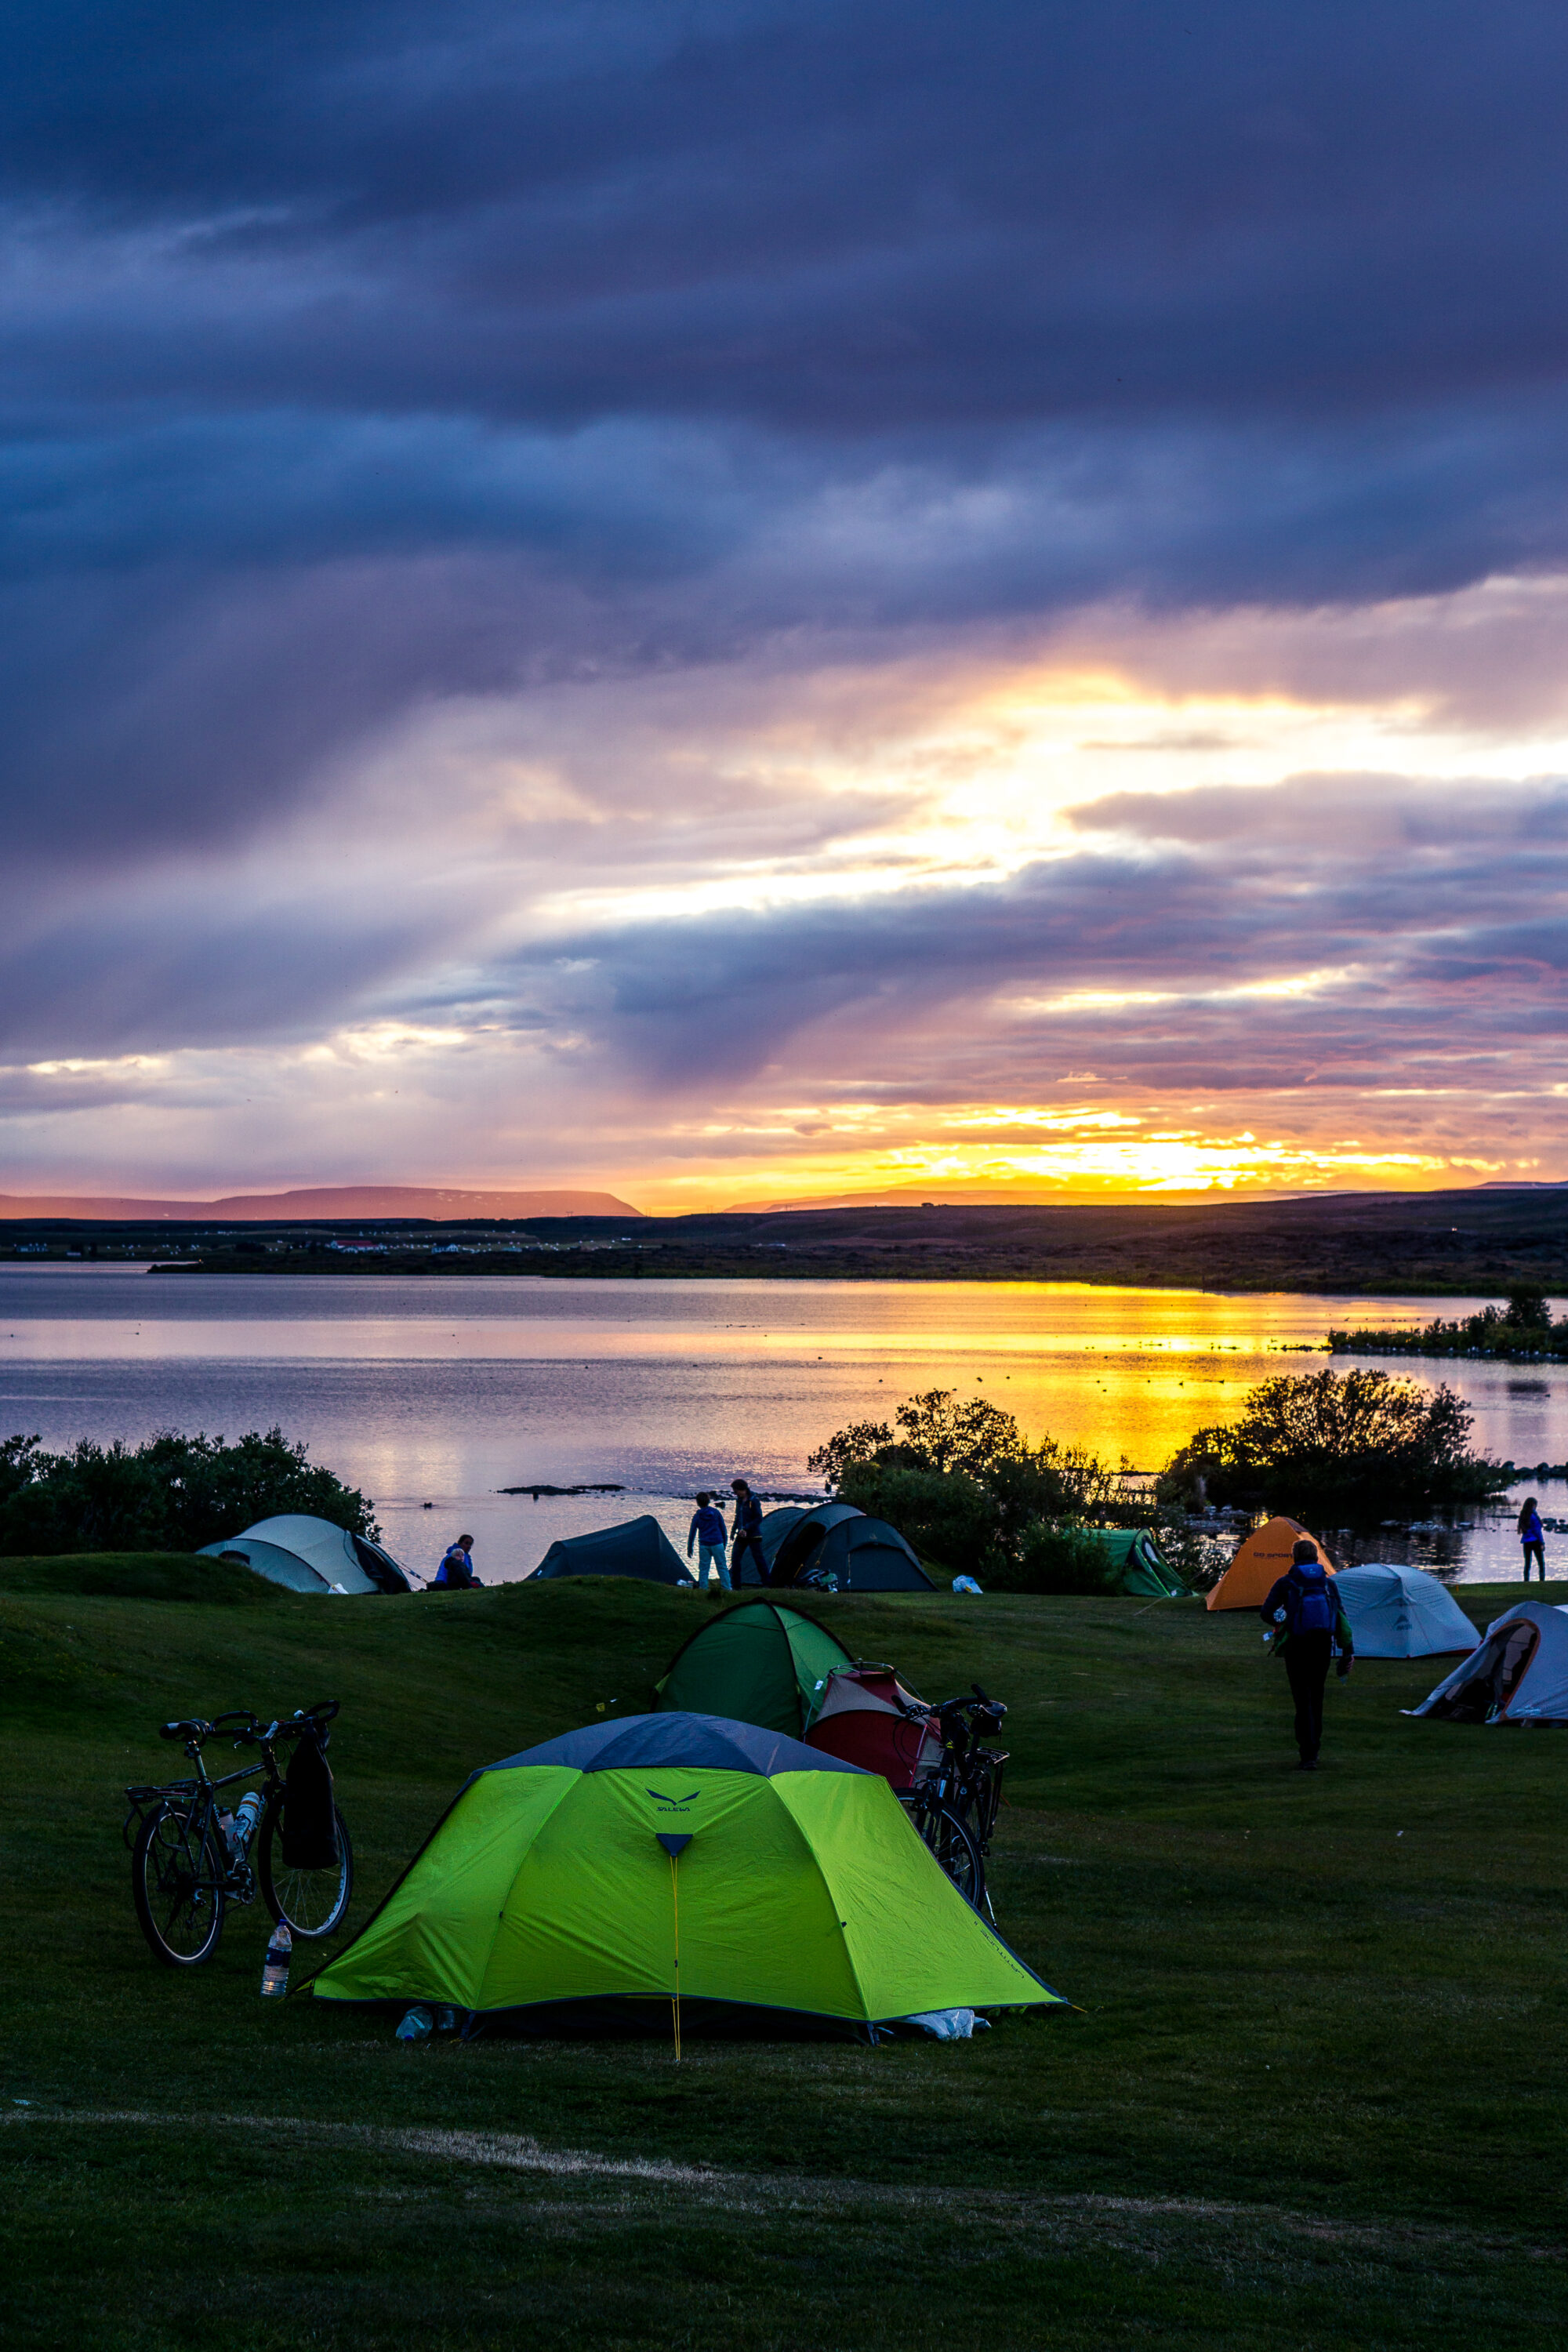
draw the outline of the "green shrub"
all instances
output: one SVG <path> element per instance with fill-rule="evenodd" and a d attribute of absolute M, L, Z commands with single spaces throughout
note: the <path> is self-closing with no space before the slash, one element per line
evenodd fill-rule
<path fill-rule="evenodd" d="M 1013 1556 L 1001 1556 L 992 1564 L 990 1590 L 1039 1593 L 1092 1594 L 1110 1590 L 1110 1567 L 1105 1549 L 1080 1522 L 1034 1520 L 1022 1531 Z"/>
<path fill-rule="evenodd" d="M 1251 1391 L 1237 1423 L 1200 1429 L 1175 1455 L 1160 1483 L 1163 1502 L 1189 1502 L 1205 1496 L 1212 1503 L 1287 1512 L 1300 1518 L 1332 1524 L 1371 1524 L 1485 1496 L 1507 1482 L 1495 1464 L 1467 1450 L 1474 1415 L 1446 1385 L 1433 1391 L 1379 1370 L 1277 1376 Z"/>
<path fill-rule="evenodd" d="M 378 1534 L 370 1501 L 323 1467 L 309 1464 L 304 1444 L 289 1444 L 276 1427 L 227 1444 L 223 1438 L 162 1433 L 136 1449 L 81 1440 L 68 1454 L 47 1454 L 36 1436 L 0 1440 L 0 1554 L 54 1555 L 94 1551 L 195 1551 L 263 1518 L 284 1513 L 310 1513 L 374 1539 Z"/>
<path fill-rule="evenodd" d="M 921 1556 L 941 1563 L 952 1573 L 970 1573 L 984 1583 L 998 1555 L 999 1514 L 994 1501 L 976 1481 L 959 1474 L 945 1474 L 893 1464 L 859 1463 L 847 1466 L 838 1494 L 842 1500 L 897 1528 Z"/>

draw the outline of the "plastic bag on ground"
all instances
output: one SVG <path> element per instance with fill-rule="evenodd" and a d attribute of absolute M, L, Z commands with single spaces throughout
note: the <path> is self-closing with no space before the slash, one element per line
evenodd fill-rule
<path fill-rule="evenodd" d="M 909 2015 L 901 2022 L 919 2029 L 934 2038 L 945 2041 L 972 2038 L 974 2031 L 989 2031 L 989 2021 L 981 2017 L 971 2008 L 954 2008 Z"/>

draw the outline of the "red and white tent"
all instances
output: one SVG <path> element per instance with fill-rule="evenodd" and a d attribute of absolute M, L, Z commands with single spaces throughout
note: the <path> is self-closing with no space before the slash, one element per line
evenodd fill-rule
<path fill-rule="evenodd" d="M 830 1674 L 819 1709 L 805 1738 L 808 1745 L 885 1777 L 895 1789 L 908 1789 L 941 1758 L 942 1744 L 933 1711 L 901 1685 L 890 1665 L 859 1665 Z"/>

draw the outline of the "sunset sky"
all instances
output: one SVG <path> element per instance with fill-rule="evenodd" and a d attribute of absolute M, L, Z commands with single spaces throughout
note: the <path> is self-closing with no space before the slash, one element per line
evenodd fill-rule
<path fill-rule="evenodd" d="M 1566 1178 L 1563 968 L 1568 961 L 1568 14 L 1551 5 L 1248 5 L 593 0 L 75 5 L 12 9 L 0 113 L 4 334 L 0 1187 L 184 1194 L 359 1181 L 605 1186 L 648 1210 L 862 1194 L 1031 1198 Z"/>

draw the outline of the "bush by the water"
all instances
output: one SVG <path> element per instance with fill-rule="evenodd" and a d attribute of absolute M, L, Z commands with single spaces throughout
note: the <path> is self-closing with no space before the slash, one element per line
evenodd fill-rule
<path fill-rule="evenodd" d="M 1164 1499 L 1279 1511 L 1324 1524 L 1363 1524 L 1406 1517 L 1486 1497 L 1509 1483 L 1499 1465 L 1469 1450 L 1474 1414 L 1447 1386 L 1432 1391 L 1379 1370 L 1357 1370 L 1342 1375 L 1327 1370 L 1314 1374 L 1277 1376 L 1250 1391 L 1238 1422 L 1200 1429 L 1177 1454 L 1160 1482 Z"/>
<path fill-rule="evenodd" d="M 0 1555 L 52 1555 L 94 1551 L 194 1551 L 266 1517 L 285 1513 L 311 1514 L 374 1539 L 378 1536 L 370 1501 L 322 1466 L 310 1464 L 304 1444 L 290 1444 L 278 1427 L 228 1444 L 222 1438 L 163 1433 L 134 1450 L 118 1443 L 103 1447 L 85 1439 L 66 1454 L 43 1452 L 37 1436 L 15 1435 L 0 1442 Z"/>
<path fill-rule="evenodd" d="M 928 1562 L 1011 1591 L 1089 1592 L 1105 1589 L 1109 1573 L 1105 1553 L 1082 1528 L 1086 1515 L 1119 1500 L 1120 1476 L 1082 1449 L 1062 1447 L 1047 1437 L 1031 1448 L 1014 1417 L 981 1399 L 961 1402 L 952 1391 L 935 1390 L 909 1399 L 895 1411 L 894 1424 L 866 1422 L 842 1429 L 809 1457 L 809 1468 L 824 1475 L 842 1500 L 895 1526 Z"/>
<path fill-rule="evenodd" d="M 1405 1354 L 1444 1357 L 1479 1355 L 1505 1359 L 1568 1359 L 1568 1318 L 1553 1321 L 1547 1295 L 1538 1286 L 1520 1284 L 1509 1290 L 1505 1307 L 1490 1304 L 1472 1317 L 1446 1321 L 1439 1318 L 1417 1330 L 1365 1328 L 1330 1331 L 1327 1343 L 1334 1354 Z"/>

